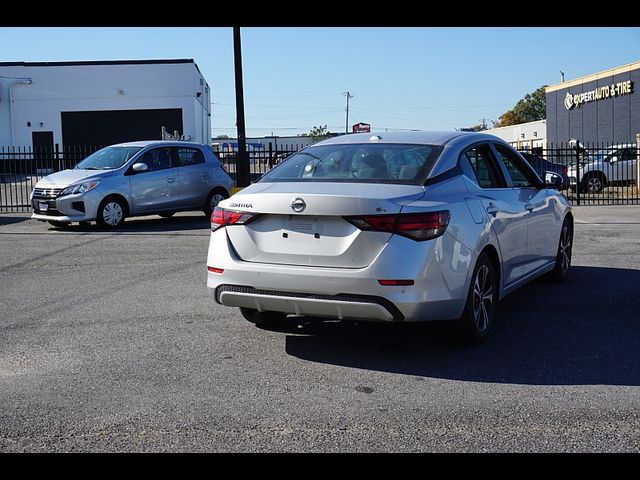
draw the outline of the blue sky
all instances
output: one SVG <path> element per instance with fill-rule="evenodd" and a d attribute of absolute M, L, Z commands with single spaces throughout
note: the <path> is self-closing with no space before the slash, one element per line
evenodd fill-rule
<path fill-rule="evenodd" d="M 568 80 L 640 60 L 640 28 L 618 27 L 442 27 L 246 27 L 241 29 L 244 77 L 245 115 L 248 136 L 295 135 L 308 132 L 313 126 L 326 124 L 330 131 L 341 132 L 345 127 L 345 91 L 351 92 L 349 123 L 368 122 L 375 130 L 418 129 L 453 130 L 495 120 L 525 95 L 541 86 L 560 83 L 560 69 Z M 212 134 L 235 136 L 235 105 L 232 27 L 50 27 L 44 28 L 0 27 L 1 61 L 52 61 L 193 58 L 211 87 L 213 104 Z"/>

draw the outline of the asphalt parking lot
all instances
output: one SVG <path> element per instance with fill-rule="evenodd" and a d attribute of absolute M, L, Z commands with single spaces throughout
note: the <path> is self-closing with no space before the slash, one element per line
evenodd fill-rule
<path fill-rule="evenodd" d="M 127 222 L 117 234 L 80 226 L 64 231 L 30 219 L 28 214 L 0 214 L 0 452 L 203 452 L 640 452 L 640 206 L 574 207 L 576 219 L 573 264 L 569 281 L 560 285 L 537 280 L 501 302 L 497 322 L 489 341 L 477 348 L 463 348 L 454 343 L 443 325 L 393 325 L 291 324 L 277 331 L 258 329 L 244 320 L 236 309 L 217 306 L 205 287 L 208 222 L 200 213 L 182 213 L 168 220 L 153 216 Z"/>

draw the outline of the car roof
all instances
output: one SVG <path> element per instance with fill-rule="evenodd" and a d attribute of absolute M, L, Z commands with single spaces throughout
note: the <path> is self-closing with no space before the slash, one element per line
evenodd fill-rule
<path fill-rule="evenodd" d="M 161 145 L 170 146 L 197 146 L 201 147 L 204 145 L 199 143 L 175 140 L 147 140 L 145 141 L 139 141 L 127 142 L 115 144 L 109 146 L 118 147 L 144 147 L 157 145 L 158 146 L 163 146 Z"/>
<path fill-rule="evenodd" d="M 376 143 L 424 144 L 435 145 L 444 145 L 455 139 L 460 139 L 464 138 L 467 141 L 478 141 L 483 140 L 502 141 L 499 137 L 479 132 L 453 131 L 442 131 L 435 130 L 431 131 L 403 131 L 399 132 L 373 131 L 375 132 L 343 135 L 333 137 L 313 145 L 349 144 Z"/>
<path fill-rule="evenodd" d="M 444 147 L 445 151 L 450 150 L 453 154 L 440 155 L 427 178 L 432 178 L 456 167 L 458 160 L 458 156 L 455 152 L 477 142 L 494 142 L 509 146 L 504 140 L 496 136 L 480 132 L 454 131 L 435 131 L 374 132 L 359 134 L 351 134 L 334 137 L 312 145 L 306 148 L 313 148 L 317 146 L 328 145 L 351 144 L 396 144 L 419 145 L 432 145 Z"/>

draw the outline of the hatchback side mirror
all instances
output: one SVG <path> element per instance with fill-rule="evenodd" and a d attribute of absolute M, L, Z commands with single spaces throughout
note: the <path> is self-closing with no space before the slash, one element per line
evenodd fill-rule
<path fill-rule="evenodd" d="M 558 189 L 559 190 L 561 189 L 563 182 L 563 177 L 558 174 L 554 172 L 550 171 L 545 171 L 544 180 L 545 186 Z"/>
<path fill-rule="evenodd" d="M 145 163 L 139 162 L 141 163 L 137 163 L 133 164 L 132 169 L 135 172 L 143 172 L 148 170 L 148 167 L 146 163 Z"/>

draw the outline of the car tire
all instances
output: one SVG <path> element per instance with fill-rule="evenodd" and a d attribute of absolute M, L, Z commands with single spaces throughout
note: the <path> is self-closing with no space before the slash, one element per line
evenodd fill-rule
<path fill-rule="evenodd" d="M 605 183 L 604 178 L 599 174 L 590 174 L 586 176 L 582 182 L 582 193 L 588 193 L 593 194 L 600 193 L 604 189 Z"/>
<path fill-rule="evenodd" d="M 266 326 L 275 324 L 275 323 L 283 321 L 286 317 L 286 313 L 268 311 L 264 312 L 259 312 L 258 310 L 242 307 L 240 307 L 240 311 L 243 317 L 248 321 L 258 326 Z"/>
<path fill-rule="evenodd" d="M 562 282 L 567 278 L 571 263 L 571 259 L 573 242 L 573 226 L 571 221 L 566 217 L 562 226 L 557 252 L 555 268 L 549 274 L 550 279 L 557 282 Z"/>
<path fill-rule="evenodd" d="M 54 227 L 59 228 L 67 228 L 70 226 L 70 222 L 66 222 L 56 221 L 51 220 L 47 222 Z"/>
<path fill-rule="evenodd" d="M 482 252 L 475 265 L 465 307 L 457 326 L 457 338 L 464 344 L 470 346 L 478 345 L 486 339 L 492 326 L 495 315 L 498 293 L 497 277 L 494 264 L 488 254 Z"/>
<path fill-rule="evenodd" d="M 229 197 L 228 193 L 224 189 L 216 188 L 208 195 L 203 211 L 206 217 L 210 218 L 213 211 L 219 202 Z"/>
<path fill-rule="evenodd" d="M 96 220 L 97 224 L 103 228 L 116 229 L 122 226 L 126 217 L 126 207 L 124 201 L 115 197 L 111 197 L 102 201 L 98 209 Z"/>

